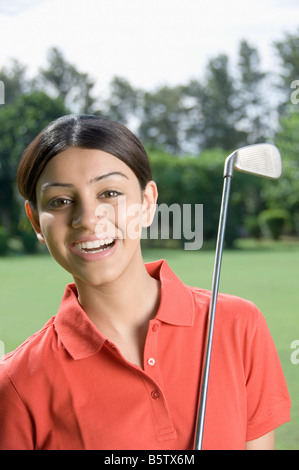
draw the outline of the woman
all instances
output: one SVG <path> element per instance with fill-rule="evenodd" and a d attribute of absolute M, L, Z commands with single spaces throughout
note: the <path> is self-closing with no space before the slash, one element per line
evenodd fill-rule
<path fill-rule="evenodd" d="M 141 228 L 149 226 L 153 218 L 157 192 L 146 153 L 138 139 L 122 125 L 103 118 L 84 116 L 64 116 L 47 126 L 25 150 L 18 169 L 18 187 L 25 200 L 26 212 L 40 242 L 45 243 L 53 258 L 73 276 L 74 282 L 67 286 L 58 313 L 39 331 L 13 352 L 5 356 L 0 367 L 0 449 L 193 449 L 203 350 L 209 303 L 209 292 L 185 286 L 170 269 L 164 260 L 144 265 L 140 245 Z M 274 447 L 274 428 L 289 420 L 290 400 L 276 351 L 262 315 L 252 303 L 232 296 L 219 295 L 210 378 L 203 449 L 269 449 Z"/>

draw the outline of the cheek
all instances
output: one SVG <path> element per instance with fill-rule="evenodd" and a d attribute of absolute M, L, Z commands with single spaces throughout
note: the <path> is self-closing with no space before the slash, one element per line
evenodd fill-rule
<path fill-rule="evenodd" d="M 100 219 L 97 223 L 95 231 L 99 238 L 104 234 L 108 236 L 124 239 L 126 238 L 134 240 L 140 238 L 142 227 L 142 203 L 128 203 L 128 201 L 122 199 L 117 205 L 101 204 L 96 208 L 96 214 Z"/>
<path fill-rule="evenodd" d="M 49 214 L 45 213 L 42 213 L 40 216 L 40 228 L 42 233 L 46 239 L 51 233 L 53 229 L 52 228 L 53 225 L 55 225 L 55 220 L 53 216 Z"/>
<path fill-rule="evenodd" d="M 127 208 L 126 221 L 126 229 L 127 237 L 132 240 L 140 239 L 141 235 L 142 227 L 142 204 L 138 203 L 139 204 L 135 203 L 136 204 L 132 204 Z"/>
<path fill-rule="evenodd" d="M 41 232 L 47 245 L 50 246 L 57 245 L 64 231 L 64 224 L 59 218 L 52 216 L 54 215 L 43 213 L 40 217 L 40 224 Z"/>
<path fill-rule="evenodd" d="M 121 229 L 122 227 L 118 225 L 118 215 L 120 211 L 119 210 L 119 206 L 109 204 L 102 203 L 97 206 L 95 213 L 96 216 L 100 218 L 96 225 L 95 230 L 96 235 L 100 238 L 104 236 L 116 238 L 124 238 L 123 234 Z"/>

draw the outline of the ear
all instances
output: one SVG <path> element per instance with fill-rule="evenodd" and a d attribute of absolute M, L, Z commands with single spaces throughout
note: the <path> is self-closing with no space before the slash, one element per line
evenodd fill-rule
<path fill-rule="evenodd" d="M 44 244 L 46 243 L 43 235 L 40 228 L 38 212 L 36 209 L 32 208 L 31 203 L 30 205 L 29 201 L 25 201 L 25 207 L 26 213 L 30 221 L 39 241 Z"/>
<path fill-rule="evenodd" d="M 142 227 L 149 227 L 151 224 L 153 220 L 156 210 L 156 205 L 158 196 L 158 192 L 156 184 L 154 181 L 150 181 L 146 186 L 146 187 L 143 193 L 142 214 Z"/>

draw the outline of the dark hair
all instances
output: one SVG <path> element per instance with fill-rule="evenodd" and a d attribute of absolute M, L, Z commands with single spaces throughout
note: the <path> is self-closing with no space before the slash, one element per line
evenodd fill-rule
<path fill-rule="evenodd" d="M 135 174 L 139 181 L 142 190 L 152 178 L 150 163 L 146 152 L 140 141 L 131 131 L 121 124 L 106 118 L 90 115 L 66 115 L 54 121 L 44 128 L 30 144 L 25 150 L 20 161 L 17 174 L 17 183 L 20 194 L 26 199 L 35 207 L 36 205 L 36 186 L 39 178 L 47 163 L 55 156 L 72 146 L 76 147 L 101 150 L 111 154 L 118 158 L 128 165 Z"/>

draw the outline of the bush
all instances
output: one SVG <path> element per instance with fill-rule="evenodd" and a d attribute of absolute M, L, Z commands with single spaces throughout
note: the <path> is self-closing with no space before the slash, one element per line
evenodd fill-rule
<path fill-rule="evenodd" d="M 38 244 L 36 235 L 27 217 L 24 217 L 20 222 L 18 227 L 19 231 L 19 236 L 21 240 L 23 245 L 24 251 L 27 254 L 33 254 L 37 252 L 38 248 Z"/>
<path fill-rule="evenodd" d="M 249 237 L 257 239 L 260 239 L 262 234 L 261 231 L 261 229 L 257 216 L 250 216 L 246 217 L 244 224 L 246 232 L 247 232 Z"/>
<path fill-rule="evenodd" d="M 25 254 L 32 254 L 36 253 L 38 248 L 38 244 L 36 235 L 33 230 L 30 230 L 26 231 L 20 232 L 20 237 L 22 241 L 24 249 Z"/>
<path fill-rule="evenodd" d="M 8 246 L 9 234 L 7 230 L 2 226 L 0 226 L 0 256 L 4 256 L 7 252 L 8 250 Z"/>
<path fill-rule="evenodd" d="M 282 209 L 269 209 L 264 211 L 259 214 L 259 220 L 262 230 L 266 228 L 268 229 L 271 235 L 274 240 L 278 240 L 282 234 L 284 229 L 289 221 L 289 214 L 286 210 Z"/>

